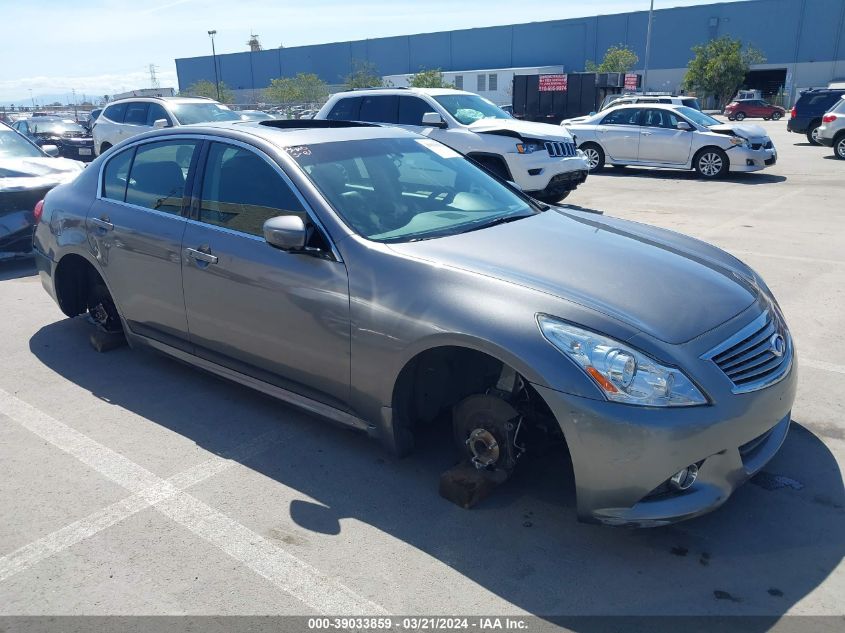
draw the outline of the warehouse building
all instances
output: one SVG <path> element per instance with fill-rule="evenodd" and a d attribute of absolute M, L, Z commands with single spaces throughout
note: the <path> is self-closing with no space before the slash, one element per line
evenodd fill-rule
<path fill-rule="evenodd" d="M 567 72 L 583 71 L 588 60 L 600 60 L 609 46 L 620 43 L 630 46 L 640 58 L 640 73 L 644 62 L 648 11 L 627 13 L 352 41 L 216 55 L 219 79 L 237 92 L 239 100 L 253 100 L 274 78 L 295 76 L 298 72 L 315 73 L 330 85 L 341 85 L 357 60 L 370 62 L 382 76 L 405 76 L 423 69 L 440 68 L 453 79 L 458 75 L 464 88 L 485 95 L 500 103 L 507 97 L 511 77 L 521 69 L 552 67 Z M 821 86 L 845 76 L 845 0 L 748 0 L 655 10 L 647 91 L 675 91 L 680 87 L 693 46 L 724 35 L 737 38 L 761 51 L 767 62 L 754 67 L 745 87 L 771 94 L 783 88 L 788 103 L 803 88 Z M 213 56 L 176 59 L 180 91 L 200 80 L 215 81 Z"/>

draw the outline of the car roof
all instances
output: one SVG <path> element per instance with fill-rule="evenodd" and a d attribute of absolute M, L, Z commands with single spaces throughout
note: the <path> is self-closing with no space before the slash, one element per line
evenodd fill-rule
<path fill-rule="evenodd" d="M 462 90 L 445 88 L 427 88 L 405 87 L 395 87 L 391 88 L 372 88 L 351 90 L 335 94 L 340 97 L 353 96 L 358 96 L 359 94 L 390 95 L 413 93 L 422 94 L 431 96 L 454 95 L 460 94 L 463 95 L 475 95 L 475 93 Z"/>
<path fill-rule="evenodd" d="M 143 101 L 177 103 L 192 103 L 196 102 L 217 103 L 216 101 L 207 97 L 179 96 L 140 96 L 136 97 L 127 97 L 115 100 L 110 102 L 103 107 L 107 107 L 116 104 L 133 101 Z"/>
<path fill-rule="evenodd" d="M 243 134 L 265 141 L 280 148 L 296 146 L 311 145 L 330 142 L 365 140 L 377 138 L 422 138 L 420 135 L 397 127 L 355 123 L 349 123 L 349 127 L 343 127 L 344 122 L 332 121 L 330 127 L 315 127 L 310 120 L 301 121 L 302 127 L 295 127 L 299 121 L 246 121 L 240 120 L 186 125 L 147 132 L 142 136 L 146 139 L 152 137 L 156 138 L 182 134 L 213 135 L 223 132 L 222 136 L 233 137 Z M 273 126 L 282 123 L 285 127 Z"/>
<path fill-rule="evenodd" d="M 630 108 L 640 108 L 647 107 L 651 109 L 659 109 L 676 110 L 681 107 L 687 107 L 682 104 L 664 103 L 627 103 L 618 105 L 614 104 L 597 114 L 606 113 L 612 110 Z"/>

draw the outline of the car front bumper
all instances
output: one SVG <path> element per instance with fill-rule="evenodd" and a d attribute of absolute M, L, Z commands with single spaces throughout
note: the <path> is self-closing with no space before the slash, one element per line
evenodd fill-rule
<path fill-rule="evenodd" d="M 736 146 L 727 151 L 730 161 L 730 172 L 750 172 L 762 170 L 777 163 L 777 150 L 773 147 L 770 149 L 754 149 Z"/>
<path fill-rule="evenodd" d="M 791 369 L 779 382 L 762 390 L 734 395 L 713 404 L 694 407 L 652 408 L 626 405 L 565 394 L 547 387 L 535 385 L 561 426 L 569 448 L 575 478 L 578 518 L 587 522 L 645 527 L 659 526 L 694 517 L 713 510 L 725 502 L 734 490 L 756 473 L 775 455 L 787 435 L 797 381 L 796 359 L 793 358 Z M 698 477 L 688 490 L 672 492 L 664 485 L 672 475 L 691 464 L 699 464 Z"/>
<path fill-rule="evenodd" d="M 509 154 L 505 155 L 506 162 L 514 181 L 524 191 L 530 193 L 542 193 L 549 189 L 562 192 L 572 190 L 584 181 L 589 170 L 588 161 L 582 152 L 578 151 L 575 156 L 556 158 L 549 157 L 548 153 L 544 151 L 538 151 L 532 154 Z M 556 178 L 562 175 L 570 175 L 563 178 Z"/>

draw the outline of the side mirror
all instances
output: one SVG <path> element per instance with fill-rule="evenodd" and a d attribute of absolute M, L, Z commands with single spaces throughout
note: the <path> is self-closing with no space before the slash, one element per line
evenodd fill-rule
<path fill-rule="evenodd" d="M 423 114 L 422 121 L 422 126 L 428 126 L 442 128 L 448 127 L 440 114 L 436 112 L 428 112 Z"/>
<path fill-rule="evenodd" d="M 302 218 L 295 215 L 288 215 L 284 216 L 277 216 L 266 220 L 263 226 L 263 234 L 266 241 L 270 245 L 285 251 L 295 251 L 304 249 L 307 236 L 306 226 Z"/>
<path fill-rule="evenodd" d="M 59 157 L 59 148 L 55 145 L 49 144 L 47 145 L 43 145 L 41 148 L 44 152 L 53 157 Z"/>
<path fill-rule="evenodd" d="M 161 118 L 163 119 L 158 119 L 154 121 L 153 126 L 154 129 L 160 129 L 164 128 L 169 127 L 169 123 L 168 123 L 167 119 Z"/>
<path fill-rule="evenodd" d="M 676 128 L 679 130 L 684 131 L 691 131 L 692 129 L 691 125 L 685 121 L 681 121 L 676 124 Z"/>

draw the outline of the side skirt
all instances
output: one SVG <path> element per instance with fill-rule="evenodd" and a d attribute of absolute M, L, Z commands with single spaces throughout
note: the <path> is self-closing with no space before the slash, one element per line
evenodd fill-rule
<path fill-rule="evenodd" d="M 142 346 L 150 348 L 191 365 L 258 391 L 309 412 L 349 427 L 365 431 L 372 434 L 375 430 L 374 426 L 359 418 L 349 413 L 282 388 L 240 373 L 179 349 L 130 331 L 125 327 L 131 347 Z"/>

